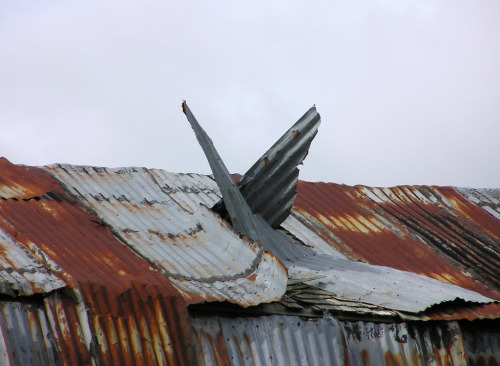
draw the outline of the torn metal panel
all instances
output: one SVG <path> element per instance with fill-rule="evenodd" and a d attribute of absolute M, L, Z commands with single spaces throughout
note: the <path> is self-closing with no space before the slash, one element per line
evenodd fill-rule
<path fill-rule="evenodd" d="M 67 285 L 61 277 L 55 274 L 61 269 L 48 258 L 38 249 L 34 243 L 29 242 L 28 245 L 20 245 L 11 235 L 21 236 L 13 228 L 14 222 L 7 222 L 8 218 L 3 213 L 0 217 L 0 293 L 12 296 L 20 296 L 30 295 L 37 293 L 47 293 Z M 0 208 L 0 214 L 4 212 L 5 206 L 9 205 L 13 202 L 3 202 Z M 21 205 L 15 201 L 15 206 Z M 6 232 L 8 229 L 11 234 Z M 22 214 L 21 210 L 18 214 Z"/>
<path fill-rule="evenodd" d="M 206 156 L 220 190 L 234 228 L 254 241 L 261 242 L 255 221 L 254 214 L 241 194 L 215 148 L 212 141 L 201 127 L 185 102 L 183 102 L 182 106 L 188 120 L 191 125 L 200 144 Z"/>
<path fill-rule="evenodd" d="M 265 253 L 260 245 L 241 236 L 228 224 L 206 207 L 215 203 L 221 196 L 214 181 L 206 176 L 174 174 L 158 170 L 131 168 L 110 169 L 63 165 L 46 167 L 51 174 L 63 183 L 74 196 L 98 215 L 101 221 L 107 225 L 131 248 L 145 258 L 155 267 L 170 277 L 175 285 L 189 302 L 212 301 L 229 301 L 245 306 L 277 300 L 284 293 L 286 286 L 286 270 L 272 254 Z"/>
<path fill-rule="evenodd" d="M 295 198 L 299 171 L 297 166 L 301 164 L 307 155 L 311 143 L 317 133 L 320 122 L 320 116 L 317 112 L 315 107 L 311 107 L 250 169 L 249 169 L 239 181 L 237 185 L 243 196 L 253 212 L 262 216 L 273 228 L 277 228 L 289 215 Z M 221 212 L 224 217 L 224 200 L 214 206 L 214 211 Z"/>
<path fill-rule="evenodd" d="M 184 101 L 183 109 L 205 153 L 214 174 L 215 179 L 219 187 L 234 228 L 251 239 L 259 243 L 268 251 L 276 255 L 280 259 L 305 255 L 311 251 L 306 247 L 294 244 L 292 239 L 283 233 L 273 229 L 260 215 L 253 212 L 237 187 L 217 152 L 212 142 L 206 133 L 201 127 L 187 106 Z M 288 250 L 293 247 L 294 251 Z"/>
<path fill-rule="evenodd" d="M 294 280 L 304 280 L 311 278 L 308 285 L 334 293 L 338 298 L 351 300 L 374 305 L 388 309 L 411 313 L 420 313 L 434 305 L 461 299 L 467 302 L 476 303 L 490 303 L 495 301 L 472 291 L 409 272 L 402 271 L 387 267 L 373 265 L 337 258 L 333 258 L 327 255 L 314 255 L 291 261 L 284 261 L 288 268 L 290 278 Z"/>
<path fill-rule="evenodd" d="M 345 322 L 335 319 L 326 313 L 323 318 L 307 319 L 295 316 L 269 316 L 238 318 L 208 317 L 198 317 L 191 320 L 197 337 L 198 361 L 199 365 L 214 365 L 227 353 L 232 365 L 345 365 L 467 365 L 460 329 L 456 322 L 443 324 L 427 323 L 420 327 L 408 323 L 390 324 L 377 324 L 366 322 Z"/>

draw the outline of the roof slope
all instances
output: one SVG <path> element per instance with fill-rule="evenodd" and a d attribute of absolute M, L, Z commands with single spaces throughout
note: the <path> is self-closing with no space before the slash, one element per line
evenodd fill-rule
<path fill-rule="evenodd" d="M 266 242 L 265 253 L 258 244 L 239 237 L 229 225 L 206 208 L 219 200 L 220 194 L 212 178 L 194 174 L 187 175 L 168 173 L 161 170 L 138 168 L 122 168 L 116 169 L 59 165 L 45 168 L 55 177 L 83 204 L 96 214 L 131 248 L 168 276 L 185 297 L 191 302 L 224 300 L 249 305 L 279 299 L 284 292 L 285 270 L 281 263 L 287 266 L 291 278 L 295 280 L 307 280 L 310 285 L 327 290 L 343 298 L 405 312 L 418 313 L 438 304 L 459 299 L 478 303 L 491 302 L 490 297 L 498 298 L 497 293 L 484 287 L 484 296 L 477 294 L 473 288 L 452 286 L 425 276 L 395 269 L 390 263 L 382 267 L 347 260 L 330 242 L 324 240 L 324 231 L 330 233 L 329 229 L 317 229 L 314 224 L 303 219 L 294 212 L 294 219 L 302 225 L 285 226 L 295 237 L 314 238 L 314 242 L 306 242 L 307 246 L 286 241 Z"/>
<path fill-rule="evenodd" d="M 214 181 L 209 177 L 192 174 L 185 175 L 169 173 L 161 170 L 141 168 L 120 168 L 116 169 L 63 165 L 56 165 L 45 168 L 65 186 L 68 191 L 86 207 L 93 212 L 131 249 L 147 260 L 155 268 L 164 273 L 190 303 L 205 301 L 227 301 L 246 306 L 278 300 L 286 290 L 287 274 L 286 269 L 273 254 L 265 252 L 259 244 L 241 236 L 227 223 L 209 209 L 220 197 Z"/>
<path fill-rule="evenodd" d="M 36 264 L 27 270 L 16 250 L 3 251 L 2 258 L 9 261 L 16 271 L 25 275 L 31 271 L 30 283 L 38 284 L 38 292 L 45 292 L 45 298 L 25 297 L 24 301 L 39 303 L 45 308 L 46 321 L 32 322 L 37 315 L 37 307 L 11 307 L 14 311 L 28 314 L 16 314 L 21 320 L 27 317 L 33 334 L 47 334 L 46 322 L 50 324 L 50 339 L 54 339 L 63 364 L 112 363 L 112 359 L 121 364 L 136 364 L 139 356 L 143 364 L 167 363 L 172 364 L 189 364 L 187 340 L 191 338 L 185 301 L 164 275 L 150 268 L 149 264 L 119 241 L 107 227 L 103 226 L 97 217 L 86 211 L 64 191 L 60 185 L 43 170 L 32 167 L 18 167 L 1 158 L 0 165 L 1 176 L 10 176 L 9 181 L 3 180 L 0 190 L 4 195 L 0 201 L 0 230 L 8 241 L 1 244 L 13 248 L 22 248 L 26 257 Z M 6 324 L 11 344 L 23 341 L 26 329 L 13 327 Z M 47 280 L 57 278 L 57 286 L 41 286 L 51 282 Z M 27 295 L 34 291 L 18 291 L 17 295 Z M 13 287 L 4 292 L 9 295 L 17 288 Z M 158 349 L 151 348 L 150 344 L 157 344 Z M 63 291 L 53 291 L 64 285 Z M 8 357 L 16 357 L 14 351 Z M 23 174 L 14 174 L 21 169 Z M 118 336 L 125 333 L 131 336 Z M 145 341 L 135 342 L 138 338 Z"/>
<path fill-rule="evenodd" d="M 480 206 L 468 200 L 458 190 L 451 187 L 407 186 L 388 188 L 354 187 L 329 183 L 317 183 L 299 182 L 299 194 L 293 209 L 293 217 L 335 249 L 352 259 L 420 274 L 481 293 L 486 296 L 500 298 L 500 221 Z M 491 205 L 499 207 L 497 198 Z"/>

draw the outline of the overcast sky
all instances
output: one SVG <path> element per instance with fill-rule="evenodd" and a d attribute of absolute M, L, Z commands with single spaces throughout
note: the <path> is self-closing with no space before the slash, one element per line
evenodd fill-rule
<path fill-rule="evenodd" d="M 209 166 L 180 107 L 184 98 L 201 124 L 210 135 L 230 171 L 243 173 L 303 114 L 315 103 L 323 121 L 300 173 L 303 180 L 379 186 L 426 184 L 483 187 L 500 187 L 500 1 L 438 1 L 426 0 L 308 1 L 4 1 L 0 0 L 0 154 L 15 163 L 33 165 L 65 163 L 112 167 L 143 166 L 177 172 L 210 173 Z"/>

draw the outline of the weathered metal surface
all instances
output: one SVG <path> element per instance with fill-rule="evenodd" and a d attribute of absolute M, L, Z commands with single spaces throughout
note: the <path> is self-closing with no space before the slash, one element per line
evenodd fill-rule
<path fill-rule="evenodd" d="M 130 245 L 169 275 L 174 283 L 191 302 L 222 299 L 245 305 L 270 301 L 269 292 L 277 301 L 284 291 L 280 284 L 284 276 L 275 268 L 281 268 L 276 258 L 266 253 L 261 256 L 269 256 L 271 262 L 261 261 L 257 270 L 264 273 L 263 280 L 254 282 L 243 279 L 233 279 L 249 268 L 237 263 L 245 258 L 245 247 L 234 253 L 229 245 L 225 252 L 218 245 L 227 246 L 227 233 L 240 240 L 227 224 L 220 221 L 199 203 L 218 200 L 218 193 L 213 181 L 208 177 L 193 175 L 176 175 L 158 170 L 136 169 L 101 169 L 85 167 L 53 166 L 48 169 L 62 181 L 88 205 Z M 451 286 L 419 275 L 386 267 L 376 267 L 353 261 L 342 260 L 337 256 L 317 254 L 312 247 L 294 243 L 289 240 L 278 241 L 271 239 L 264 242 L 265 248 L 286 263 L 292 278 L 297 280 L 322 275 L 323 279 L 307 283 L 333 292 L 344 298 L 394 310 L 418 313 L 436 304 L 462 299 L 473 302 L 487 302 L 491 300 L 458 287 Z M 188 233 L 199 224 L 203 228 L 194 237 Z M 249 252 L 247 263 L 257 258 L 257 254 Z M 204 276 L 214 281 L 204 285 Z M 216 223 L 205 227 L 212 219 Z M 308 223 L 301 221 L 307 229 Z M 248 271 L 246 276 L 251 276 L 252 272 Z"/>
<path fill-rule="evenodd" d="M 499 330 L 463 331 L 464 346 L 467 358 L 470 366 L 480 366 L 485 365 L 492 366 L 496 366 L 500 365 L 500 330 Z"/>
<path fill-rule="evenodd" d="M 35 244 L 27 241 L 27 245 L 21 245 L 11 236 L 1 228 L 2 225 L 9 225 L 12 229 L 16 222 L 8 222 L 6 217 L 2 215 L 0 218 L 0 293 L 11 296 L 26 295 L 31 295 L 35 293 L 46 293 L 65 286 L 66 284 L 60 275 L 55 275 L 61 269 L 37 248 Z M 7 205 L 11 205 L 12 202 L 3 202 L 0 211 Z M 10 230 L 17 236 L 22 235 L 14 230 Z M 18 206 L 18 202 L 13 205 Z"/>
<path fill-rule="evenodd" d="M 11 163 L 3 157 L 0 157 L 0 198 L 6 199 L 10 198 L 19 200 L 28 199 L 39 197 L 55 188 L 58 184 L 44 173 L 42 171 L 38 171 L 42 173 L 33 172 L 35 171 L 29 167 L 20 165 L 15 165 Z"/>
<path fill-rule="evenodd" d="M 165 364 L 174 365 L 191 364 L 189 351 L 191 329 L 187 321 L 187 304 L 165 275 L 151 268 L 150 263 L 136 254 L 114 236 L 110 229 L 103 225 L 96 216 L 84 210 L 55 182 L 50 192 L 45 192 L 39 199 L 17 200 L 13 198 L 0 201 L 0 228 L 20 248 L 24 247 L 27 253 L 36 244 L 37 251 L 32 255 L 45 258 L 44 266 L 62 277 L 67 285 L 64 289 L 57 289 L 44 298 L 45 310 L 62 364 L 70 365 L 83 364 L 97 364 L 150 365 Z M 53 181 L 47 173 L 37 168 L 29 168 L 24 179 L 29 179 L 29 172 Z M 42 271 L 37 267 L 33 267 L 33 272 Z M 8 349 L 9 356 L 14 349 Z M 3 171 L 10 168 L 3 166 Z"/>
<path fill-rule="evenodd" d="M 43 304 L 30 304 L 13 301 L 0 301 L 0 365 L 7 366 L 22 366 L 29 365 L 50 366 L 61 365 L 61 362 L 56 344 L 44 310 Z"/>
<path fill-rule="evenodd" d="M 382 189 L 359 186 L 353 187 L 329 183 L 315 183 L 299 182 L 299 193 L 293 209 L 293 219 L 303 224 L 302 228 L 295 225 L 286 226 L 288 230 L 298 238 L 304 228 L 313 232 L 325 242 L 349 258 L 368 263 L 390 267 L 423 275 L 468 289 L 496 299 L 500 298 L 499 291 L 500 262 L 499 258 L 500 225 L 498 220 L 480 207 L 467 200 L 452 188 L 441 187 L 407 186 Z M 314 243 L 308 242 L 317 253 L 326 251 L 314 248 Z"/>
<path fill-rule="evenodd" d="M 458 300 L 475 303 L 489 303 L 495 301 L 470 290 L 444 283 L 431 278 L 404 271 L 394 269 L 389 267 L 379 266 L 332 257 L 323 254 L 319 254 L 290 261 L 283 261 L 289 269 L 289 278 L 296 280 L 304 280 L 310 278 L 308 285 L 334 293 L 337 297 L 374 305 L 388 309 L 411 313 L 420 313 L 435 305 Z"/>
<path fill-rule="evenodd" d="M 477 205 L 482 208 L 496 218 L 500 220 L 500 189 L 485 189 L 463 188 L 455 188 L 461 194 L 469 201 Z"/>
<path fill-rule="evenodd" d="M 243 196 L 253 212 L 262 216 L 273 228 L 277 228 L 289 215 L 295 198 L 299 171 L 297 167 L 306 157 L 311 143 L 317 133 L 320 122 L 320 117 L 314 105 L 246 172 L 237 185 Z M 216 212 L 221 212 L 224 217 L 224 206 L 222 200 L 214 208 Z"/>
<path fill-rule="evenodd" d="M 214 181 L 206 176 L 174 174 L 158 170 L 139 168 L 110 169 L 64 165 L 54 165 L 46 168 L 54 177 L 63 183 L 76 199 L 93 211 L 119 238 L 156 268 L 166 274 L 189 302 L 216 301 L 228 301 L 247 306 L 277 300 L 285 292 L 287 275 L 285 268 L 273 254 L 266 253 L 260 245 L 240 235 L 228 224 L 206 207 L 213 205 L 221 196 Z"/>
<path fill-rule="evenodd" d="M 203 317 L 191 319 L 198 342 L 198 364 L 203 365 L 219 365 L 217 358 L 227 350 L 231 365 L 394 365 L 463 365 L 467 363 L 460 331 L 457 323 L 436 324 L 427 323 L 421 327 L 406 323 L 392 324 L 377 324 L 361 322 L 354 323 L 338 321 L 327 314 L 322 318 L 309 320 L 294 316 L 268 316 L 241 318 Z"/>
<path fill-rule="evenodd" d="M 219 187 L 232 224 L 236 230 L 262 245 L 268 251 L 274 254 L 281 259 L 288 258 L 290 255 L 294 257 L 301 255 L 300 249 L 305 250 L 304 255 L 308 254 L 308 249 L 300 245 L 296 245 L 292 239 L 281 232 L 273 229 L 264 219 L 260 214 L 255 214 L 239 190 L 217 152 L 211 140 L 192 114 L 184 101 L 183 108 L 185 113 L 207 158 L 213 172 L 216 181 Z M 293 253 L 289 253 L 290 247 L 295 249 Z"/>

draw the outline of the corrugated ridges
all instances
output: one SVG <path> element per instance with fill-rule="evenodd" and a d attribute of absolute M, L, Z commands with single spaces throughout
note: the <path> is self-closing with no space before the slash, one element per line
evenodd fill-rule
<path fill-rule="evenodd" d="M 168 276 L 189 302 L 214 301 L 228 301 L 247 306 L 279 299 L 286 289 L 286 270 L 274 255 L 264 252 L 260 245 L 240 236 L 235 230 L 206 207 L 214 204 L 219 198 L 215 182 L 206 176 L 174 174 L 160 170 L 140 168 L 124 168 L 114 169 L 61 165 L 45 168 L 56 178 L 82 203 L 97 214 L 106 225 L 131 248 Z"/>
<path fill-rule="evenodd" d="M 11 230 L 9 230 L 16 238 L 23 235 L 16 231 L 14 226 L 16 222 L 8 222 L 6 217 L 0 216 L 0 293 L 12 296 L 22 296 L 31 295 L 35 293 L 46 293 L 67 285 L 60 272 L 60 268 L 48 258 L 31 242 L 27 242 L 27 245 L 21 245 L 10 235 L 2 229 L 2 226 L 9 226 Z M 3 207 L 8 203 L 3 203 Z"/>
<path fill-rule="evenodd" d="M 289 270 L 289 277 L 296 281 L 302 280 L 314 287 L 326 290 L 335 294 L 339 299 L 347 299 L 362 303 L 370 304 L 387 309 L 408 313 L 419 314 L 439 304 L 449 304 L 460 299 L 468 303 L 490 303 L 494 300 L 469 290 L 410 272 L 398 270 L 385 266 L 379 266 L 337 258 L 333 258 L 327 255 L 312 255 L 286 263 Z"/>
<path fill-rule="evenodd" d="M 471 203 L 452 188 L 424 187 L 398 187 L 382 189 L 359 186 L 353 187 L 329 183 L 314 183 L 300 182 L 298 189 L 299 194 L 293 209 L 293 216 L 305 226 L 333 247 L 353 259 L 412 272 L 434 278 L 446 283 L 457 285 L 493 298 L 500 298 L 498 290 L 498 244 L 500 240 L 498 220 L 479 207 Z M 491 258 L 484 255 L 491 252 Z M 296 235 L 291 226 L 290 231 Z"/>
<path fill-rule="evenodd" d="M 460 193 L 469 201 L 481 207 L 496 218 L 500 220 L 500 189 L 485 189 L 463 188 L 455 188 Z"/>
<path fill-rule="evenodd" d="M 317 112 L 315 107 L 312 107 L 246 172 L 237 184 L 243 196 L 254 213 L 259 214 L 274 228 L 278 227 L 288 216 L 296 196 L 296 190 L 299 171 L 297 167 L 306 157 L 311 143 L 317 133 L 320 122 L 320 116 Z M 213 208 L 225 215 L 223 204 L 219 203 Z"/>
<path fill-rule="evenodd" d="M 43 304 L 29 304 L 10 301 L 0 301 L 0 365 L 7 366 L 22 365 L 43 365 L 50 366 L 61 365 L 61 360 L 54 339 L 53 335 L 44 310 Z"/>
<path fill-rule="evenodd" d="M 467 330 L 463 332 L 463 338 L 465 347 L 467 351 L 467 358 L 470 366 L 489 365 L 498 366 L 500 363 L 500 332 L 496 331 L 471 331 Z"/>
<path fill-rule="evenodd" d="M 59 185 L 56 182 L 41 171 L 36 172 L 30 167 L 19 165 L 15 165 L 11 163 L 3 157 L 0 157 L 0 186 L 0 198 L 5 199 L 11 198 L 20 200 L 43 196 L 44 193 L 51 191 L 55 187 Z"/>
<path fill-rule="evenodd" d="M 454 322 L 441 324 L 427 324 L 423 326 L 417 326 L 406 323 L 394 324 L 379 324 L 360 322 L 355 323 L 339 321 L 327 314 L 323 318 L 307 320 L 296 316 L 263 316 L 255 318 L 228 318 L 216 317 L 191 319 L 199 345 L 198 360 L 199 365 L 214 365 L 222 350 L 227 350 L 232 365 L 338 365 L 449 365 L 467 365 L 466 355 L 458 324 Z"/>
<path fill-rule="evenodd" d="M 145 355 L 141 363 L 155 365 L 167 357 L 171 365 L 190 364 L 188 353 L 191 336 L 185 301 L 164 275 L 152 269 L 147 261 L 137 255 L 115 237 L 109 229 L 101 224 L 97 217 L 87 212 L 63 191 L 59 184 L 53 183 L 51 192 L 45 192 L 40 199 L 21 200 L 9 199 L 0 201 L 0 215 L 3 219 L 0 229 L 16 241 L 16 245 L 29 248 L 33 242 L 39 250 L 37 254 L 49 259 L 60 268 L 60 274 L 68 285 L 67 289 L 55 291 L 44 299 L 47 317 L 63 364 L 72 365 L 113 360 L 107 364 L 115 364 L 119 361 L 131 365 L 137 364 L 136 360 L 129 360 L 126 351 L 132 347 L 127 343 L 137 341 L 132 348 L 134 352 Z M 104 318 L 121 323 L 123 327 L 99 327 L 99 321 Z M 162 304 L 156 311 L 148 314 L 140 307 L 156 301 Z M 29 168 L 25 179 L 29 179 L 29 172 L 53 181 L 47 173 L 37 168 Z M 152 344 L 158 344 L 168 353 L 168 357 L 150 349 Z M 162 332 L 169 337 L 155 337 L 155 332 Z M 127 337 L 117 336 L 123 329 Z M 125 294 L 131 291 L 134 295 L 129 298 Z M 105 338 L 115 340 L 112 342 L 104 342 Z M 2 171 L 9 170 L 8 166 L 3 166 Z"/>

